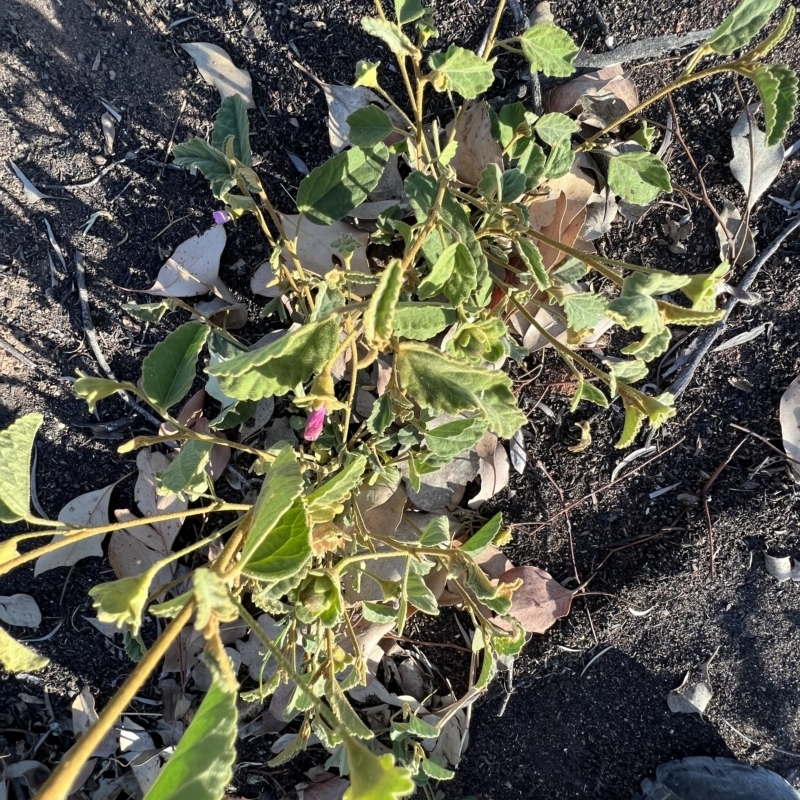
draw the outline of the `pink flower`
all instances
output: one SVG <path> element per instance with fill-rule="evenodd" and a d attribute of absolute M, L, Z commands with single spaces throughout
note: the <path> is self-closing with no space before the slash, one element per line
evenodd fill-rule
<path fill-rule="evenodd" d="M 322 431 L 326 416 L 326 407 L 324 406 L 314 409 L 308 419 L 304 433 L 304 439 L 307 441 L 315 441 L 320 435 Z"/>
<path fill-rule="evenodd" d="M 215 223 L 219 225 L 223 225 L 226 223 L 231 221 L 231 216 L 227 211 L 223 210 L 217 210 L 212 213 L 213 218 Z"/>

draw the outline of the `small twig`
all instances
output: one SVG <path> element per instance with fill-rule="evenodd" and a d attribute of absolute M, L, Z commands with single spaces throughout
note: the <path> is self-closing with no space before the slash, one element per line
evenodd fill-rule
<path fill-rule="evenodd" d="M 165 150 L 164 161 L 159 172 L 159 179 L 163 177 L 165 167 L 171 152 L 172 147 L 180 118 L 184 110 L 187 101 L 185 95 L 184 97 L 178 111 L 169 141 Z"/>
<path fill-rule="evenodd" d="M 514 692 L 514 687 L 513 683 L 514 677 L 514 666 L 513 661 L 506 671 L 506 677 L 504 681 L 504 687 L 505 695 L 501 706 L 498 712 L 497 717 L 503 717 L 511 697 Z"/>
<path fill-rule="evenodd" d="M 451 643 L 443 643 L 418 640 L 390 633 L 386 635 L 386 638 L 390 638 L 394 641 L 400 641 L 409 643 L 419 647 L 428 646 L 454 649 L 469 653 L 473 652 L 471 648 Z"/>
<path fill-rule="evenodd" d="M 689 364 L 683 369 L 678 377 L 666 390 L 677 398 L 687 387 L 691 381 L 699 365 L 714 343 L 726 328 L 729 317 L 739 301 L 738 295 L 742 295 L 752 284 L 762 268 L 775 253 L 783 242 L 800 227 L 800 216 L 798 216 L 769 244 L 762 254 L 748 269 L 737 286 L 737 295 L 732 295 L 726 305 L 724 317 L 707 332 L 698 346 Z"/>
<path fill-rule="evenodd" d="M 800 753 L 782 750 L 768 743 L 760 743 L 752 739 L 744 734 L 723 718 L 720 719 L 739 736 L 748 742 L 758 747 L 766 747 L 775 752 L 795 758 L 800 758 Z"/>
<path fill-rule="evenodd" d="M 61 185 L 63 184 L 41 184 L 45 188 L 59 188 L 67 190 L 78 190 L 90 188 L 97 184 L 102 178 L 116 167 L 128 161 L 134 159 L 137 151 L 134 151 L 129 153 L 123 158 L 108 165 L 101 170 L 96 177 L 84 183 Z"/>
<path fill-rule="evenodd" d="M 37 474 L 38 449 L 35 445 L 33 449 L 30 479 L 30 491 L 31 503 L 41 518 L 50 520 L 50 518 L 46 513 L 41 505 L 38 496 L 36 476 Z"/>
<path fill-rule="evenodd" d="M 4 339 L 0 335 L 0 348 L 26 366 L 31 369 L 38 370 L 37 365 Z"/>
<path fill-rule="evenodd" d="M 151 242 L 157 239 L 171 227 L 181 221 L 191 216 L 191 211 L 190 213 L 180 218 L 175 219 L 170 222 L 155 235 L 151 238 Z"/>
<path fill-rule="evenodd" d="M 785 453 L 771 443 L 764 437 L 744 427 L 734 423 L 729 423 L 730 427 L 747 434 L 761 441 L 785 460 L 792 462 L 796 464 L 800 464 L 800 460 L 794 458 Z"/>
<path fill-rule="evenodd" d="M 574 542 L 571 523 L 563 491 L 540 460 L 536 460 L 537 467 L 543 472 L 558 494 L 561 504 L 566 524 L 571 557 L 575 578 L 578 585 L 582 584 L 581 583 L 575 555 Z"/>

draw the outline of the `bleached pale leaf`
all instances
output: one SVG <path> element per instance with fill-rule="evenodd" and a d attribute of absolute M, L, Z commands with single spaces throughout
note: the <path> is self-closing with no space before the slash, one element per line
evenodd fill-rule
<path fill-rule="evenodd" d="M 524 436 L 521 428 L 517 431 L 509 442 L 509 452 L 512 465 L 519 474 L 523 473 L 527 464 L 527 454 L 524 442 Z"/>
<path fill-rule="evenodd" d="M 363 86 L 351 87 L 323 83 L 319 83 L 328 104 L 328 121 L 330 144 L 335 155 L 349 144 L 349 126 L 346 119 L 355 111 L 374 103 L 383 107 L 384 103 L 372 90 Z"/>
<path fill-rule="evenodd" d="M 708 668 L 715 655 L 717 650 L 709 659 L 700 666 L 698 681 L 690 682 L 691 671 L 687 671 L 682 684 L 668 693 L 667 702 L 670 709 L 673 713 L 692 713 L 703 714 L 713 695 L 713 690 L 710 683 Z"/>
<path fill-rule="evenodd" d="M 752 209 L 755 204 L 774 181 L 780 170 L 784 160 L 784 149 L 781 142 L 768 148 L 766 144 L 766 134 L 753 122 L 752 143 L 750 126 L 747 113 L 741 112 L 731 131 L 731 140 L 734 156 L 729 165 L 734 178 L 739 182 L 748 198 L 747 209 Z M 752 171 L 752 186 L 750 184 Z"/>
<path fill-rule="evenodd" d="M 765 565 L 767 572 L 781 583 L 789 580 L 800 581 L 800 562 L 793 562 L 792 558 L 788 556 L 773 556 L 769 553 L 765 553 Z"/>
<path fill-rule="evenodd" d="M 80 495 L 69 502 L 60 510 L 58 517 L 59 521 L 83 527 L 98 527 L 109 523 L 109 505 L 112 493 L 118 481 L 103 488 Z M 34 570 L 35 577 L 51 569 L 64 566 L 72 566 L 83 558 L 103 556 L 102 544 L 105 534 L 99 534 L 98 536 L 85 539 L 46 554 L 37 559 Z M 56 534 L 53 538 L 53 542 L 68 538 L 63 534 Z"/>
<path fill-rule="evenodd" d="M 204 80 L 215 87 L 218 91 L 222 100 L 229 96 L 236 94 L 240 95 L 247 108 L 255 108 L 252 92 L 252 81 L 248 71 L 237 68 L 226 51 L 217 45 L 203 42 L 179 44 L 194 60 Z"/>
<path fill-rule="evenodd" d="M 192 237 L 179 245 L 171 256 L 161 268 L 154 285 L 145 291 L 153 295 L 169 297 L 192 297 L 210 292 L 218 277 L 221 256 L 227 240 L 227 236 L 223 225 L 215 225 L 203 234 Z"/>
<path fill-rule="evenodd" d="M 752 261 L 756 253 L 752 229 L 743 225 L 742 215 L 736 207 L 723 194 L 723 208 L 719 213 L 720 218 L 724 224 L 724 228 L 717 221 L 715 229 L 720 249 L 720 261 L 730 261 L 737 265 L 741 266 Z M 732 259 L 731 244 L 732 243 L 735 254 Z"/>
<path fill-rule="evenodd" d="M 41 624 L 42 618 L 38 605 L 32 596 L 25 594 L 15 594 L 10 596 L 0 596 L 0 620 L 7 624 L 22 627 L 37 628 Z"/>
<path fill-rule="evenodd" d="M 487 432 L 475 447 L 480 459 L 479 470 L 478 474 L 481 480 L 481 488 L 479 493 L 468 501 L 468 506 L 473 509 L 478 509 L 485 502 L 500 492 L 508 486 L 509 476 L 509 459 L 504 447 L 495 434 Z"/>
<path fill-rule="evenodd" d="M 480 180 L 483 169 L 490 164 L 494 164 L 502 171 L 503 167 L 502 148 L 491 136 L 491 123 L 486 102 L 481 101 L 473 103 L 459 118 L 454 139 L 458 144 L 455 155 L 448 164 L 454 169 L 459 180 L 468 184 L 477 185 Z M 449 134 L 452 124 L 447 129 Z"/>
<path fill-rule="evenodd" d="M 116 133 L 115 118 L 108 112 L 106 112 L 101 115 L 101 125 L 107 154 L 111 154 L 113 151 Z"/>
<path fill-rule="evenodd" d="M 779 416 L 785 454 L 795 460 L 790 463 L 790 469 L 796 481 L 800 481 L 800 441 L 800 375 L 789 386 L 781 397 L 779 411 Z"/>
<path fill-rule="evenodd" d="M 45 194 L 35 187 L 33 183 L 29 180 L 13 161 L 9 159 L 9 163 L 15 174 L 19 179 L 22 184 L 25 201 L 29 204 L 32 205 L 44 199 L 52 199 L 51 196 Z"/>
<path fill-rule="evenodd" d="M 72 705 L 72 721 L 73 733 L 76 739 L 80 738 L 99 718 L 95 708 L 95 700 L 88 687 L 84 687 L 80 693 L 75 696 Z M 94 751 L 92 755 L 96 757 L 106 758 L 115 754 L 118 746 L 118 734 L 116 729 L 112 729 Z"/>

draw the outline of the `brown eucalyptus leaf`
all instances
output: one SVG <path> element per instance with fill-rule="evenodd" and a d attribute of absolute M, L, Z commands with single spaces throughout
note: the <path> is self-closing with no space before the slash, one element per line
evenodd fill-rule
<path fill-rule="evenodd" d="M 725 227 L 717 222 L 715 229 L 720 249 L 719 253 L 721 261 L 732 261 L 735 265 L 742 266 L 752 261 L 756 254 L 753 232 L 751 228 L 744 226 L 741 214 L 734 204 L 723 196 L 723 209 L 718 213 Z M 733 241 L 735 252 L 735 258 L 732 258 L 729 239 Z"/>
<path fill-rule="evenodd" d="M 41 613 L 35 599 L 31 596 L 26 594 L 15 594 L 10 596 L 0 596 L 0 620 L 9 625 L 32 628 L 38 628 L 42 620 Z"/>
<path fill-rule="evenodd" d="M 157 494 L 155 475 L 164 471 L 171 462 L 164 454 L 150 450 L 141 450 L 137 456 L 137 465 L 139 472 L 134 489 L 134 498 L 139 509 L 144 517 L 153 517 L 159 515 L 182 511 L 188 508 L 188 500 L 182 500 L 176 495 L 161 495 Z M 153 523 L 153 527 L 162 539 L 166 548 L 165 553 L 171 552 L 172 545 L 183 523 L 183 516 L 165 522 Z"/>
<path fill-rule="evenodd" d="M 800 441 L 800 375 L 789 386 L 782 395 L 779 408 L 779 417 L 785 454 L 795 460 L 790 462 L 790 470 L 795 480 L 800 482 Z"/>
<path fill-rule="evenodd" d="M 148 524 L 132 525 L 130 527 L 113 532 L 109 542 L 108 558 L 117 579 L 141 574 L 168 555 L 170 551 L 166 546 L 163 536 L 152 526 Z M 173 578 L 173 565 L 166 565 L 157 572 L 155 583 L 166 583 Z M 118 521 L 134 523 L 140 519 L 126 508 L 115 511 Z"/>
<path fill-rule="evenodd" d="M 255 108 L 252 92 L 252 81 L 248 71 L 237 68 L 226 51 L 217 45 L 205 42 L 180 43 L 180 45 L 194 60 L 203 79 L 218 90 L 221 100 L 238 93 L 247 108 Z"/>
<path fill-rule="evenodd" d="M 83 494 L 68 502 L 60 511 L 58 517 L 59 521 L 83 527 L 98 527 L 109 523 L 109 505 L 113 490 L 119 481 L 101 489 Z M 104 533 L 97 536 L 82 540 L 39 557 L 34 568 L 34 577 L 52 569 L 64 566 L 72 566 L 83 558 L 104 556 L 102 546 Z M 53 542 L 67 538 L 62 534 L 58 534 L 53 537 Z"/>
<path fill-rule="evenodd" d="M 169 297 L 191 297 L 201 295 L 211 291 L 218 277 L 221 256 L 227 239 L 224 225 L 215 225 L 204 233 L 190 238 L 180 244 L 161 268 L 154 284 L 146 292 L 153 295 Z"/>
<path fill-rule="evenodd" d="M 518 620 L 526 632 L 544 634 L 558 619 L 567 615 L 570 610 L 573 593 L 563 587 L 548 573 L 540 568 L 529 566 L 522 566 L 513 568 L 500 576 L 499 583 L 511 583 L 521 578 L 522 584 L 513 594 L 510 614 Z"/>
<path fill-rule="evenodd" d="M 750 210 L 774 181 L 779 173 L 784 161 L 784 151 L 783 144 L 779 143 L 770 147 L 766 146 L 766 136 L 753 121 L 751 142 L 750 122 L 747 113 L 743 111 L 738 117 L 731 131 L 731 140 L 734 156 L 729 164 L 732 174 L 742 187 L 747 197 L 747 209 Z"/>
<path fill-rule="evenodd" d="M 544 100 L 544 107 L 546 111 L 568 113 L 582 106 L 581 101 L 584 96 L 594 96 L 604 93 L 611 93 L 621 100 L 628 111 L 638 105 L 638 94 L 635 86 L 632 81 L 624 77 L 622 65 L 616 64 L 594 72 L 585 73 L 559 85 L 545 95 Z"/>
<path fill-rule="evenodd" d="M 481 480 L 481 488 L 478 494 L 468 501 L 468 506 L 473 509 L 478 509 L 485 502 L 506 488 L 509 482 L 510 462 L 505 449 L 495 434 L 488 431 L 475 447 L 480 459 L 478 474 Z"/>
<path fill-rule="evenodd" d="M 580 102 L 583 109 L 577 118 L 579 123 L 596 128 L 604 128 L 611 124 L 621 117 L 630 109 L 627 103 L 619 97 L 612 91 L 607 91 L 613 86 L 612 82 L 605 91 L 585 95 L 581 98 Z"/>
<path fill-rule="evenodd" d="M 460 117 L 454 139 L 457 143 L 456 155 L 450 160 L 450 165 L 455 171 L 459 181 L 474 186 L 479 182 L 482 170 L 489 164 L 496 164 L 502 171 L 503 167 L 502 147 L 491 137 L 491 122 L 486 104 L 483 100 L 473 103 Z M 447 129 L 448 135 L 452 127 L 452 122 Z"/>

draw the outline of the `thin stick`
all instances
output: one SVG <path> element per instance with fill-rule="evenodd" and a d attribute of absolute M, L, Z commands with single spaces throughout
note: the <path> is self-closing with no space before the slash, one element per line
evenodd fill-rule
<path fill-rule="evenodd" d="M 764 437 L 744 427 L 734 423 L 728 424 L 733 428 L 749 435 L 759 440 L 766 445 L 784 459 L 796 464 L 800 464 L 800 460 L 795 459 L 782 451 L 777 447 L 772 444 Z"/>
<path fill-rule="evenodd" d="M 165 166 L 171 152 L 178 124 L 185 107 L 187 101 L 185 95 L 181 103 L 172 131 L 170 138 L 165 151 L 164 161 L 159 172 L 159 179 L 163 177 Z"/>
<path fill-rule="evenodd" d="M 106 359 L 99 345 L 93 323 L 89 302 L 85 270 L 85 260 L 82 253 L 75 251 L 74 258 L 76 270 L 76 280 L 82 316 L 83 328 L 91 349 L 101 369 L 110 380 L 116 380 L 116 377 Z"/>
<path fill-rule="evenodd" d="M 563 491 L 548 471 L 542 461 L 537 460 L 536 465 L 545 475 L 557 492 L 561 503 L 568 533 L 569 546 L 574 573 L 577 584 L 580 585 L 581 581 L 577 565 L 575 554 L 573 535 L 571 523 L 569 516 L 569 509 L 567 508 Z"/>

